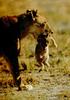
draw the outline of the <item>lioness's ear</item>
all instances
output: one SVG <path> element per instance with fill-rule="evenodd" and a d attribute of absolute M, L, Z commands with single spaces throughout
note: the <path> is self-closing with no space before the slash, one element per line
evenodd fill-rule
<path fill-rule="evenodd" d="M 35 11 L 36 10 L 31 10 L 31 13 L 33 21 L 36 21 L 37 14 L 37 10 Z"/>
<path fill-rule="evenodd" d="M 28 10 L 27 9 L 26 13 L 30 13 L 32 11 Z"/>
<path fill-rule="evenodd" d="M 33 17 L 37 17 L 37 10 L 32 10 Z"/>

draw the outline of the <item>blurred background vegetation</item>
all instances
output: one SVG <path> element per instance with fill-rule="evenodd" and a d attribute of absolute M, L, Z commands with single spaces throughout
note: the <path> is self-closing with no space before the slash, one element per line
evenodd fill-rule
<path fill-rule="evenodd" d="M 38 9 L 38 10 L 40 14 L 45 16 L 47 19 L 48 20 L 53 23 L 52 26 L 53 26 L 53 24 L 57 27 L 56 28 L 60 29 L 63 28 L 68 28 L 69 30 L 70 22 L 70 0 L 5 0 L 7 1 L 3 0 L 0 0 L 0 16 L 7 15 L 17 15 L 23 13 L 28 9 Z"/>

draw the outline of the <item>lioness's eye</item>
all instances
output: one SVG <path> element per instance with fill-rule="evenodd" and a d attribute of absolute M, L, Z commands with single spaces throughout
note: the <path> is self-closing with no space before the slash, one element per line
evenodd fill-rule
<path fill-rule="evenodd" d="M 44 27 L 46 25 L 43 23 L 39 25 L 42 27 Z"/>
<path fill-rule="evenodd" d="M 46 30 L 45 28 L 45 32 L 48 32 L 47 28 Z"/>

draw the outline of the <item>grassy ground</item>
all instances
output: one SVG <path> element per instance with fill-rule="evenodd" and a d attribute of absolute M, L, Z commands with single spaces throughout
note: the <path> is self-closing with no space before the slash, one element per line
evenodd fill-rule
<path fill-rule="evenodd" d="M 5 62 L 4 58 L 1 57 L 0 59 L 0 63 L 3 63 L 1 64 L 0 65 L 0 99 L 3 100 L 70 100 L 70 45 L 69 47 L 70 43 L 70 1 L 68 0 L 34 0 L 36 1 L 30 0 L 9 0 L 3 1 L 5 0 L 0 0 L 0 16 L 7 15 L 12 15 L 17 14 L 17 15 L 24 12 L 27 9 L 33 8 L 38 9 L 40 14 L 46 17 L 51 27 L 54 32 L 54 37 L 58 45 L 58 47 L 57 49 L 52 46 L 50 48 L 50 59 L 49 64 L 50 62 L 51 67 L 47 67 L 47 71 L 38 72 L 39 68 L 38 69 L 35 65 L 36 62 L 34 57 L 30 57 L 30 55 L 34 55 L 34 50 L 36 42 L 31 36 L 27 36 L 26 38 L 21 41 L 22 45 L 20 54 L 21 56 L 19 57 L 20 69 L 22 69 L 23 68 L 21 64 L 21 63 L 25 62 L 28 70 L 25 72 L 21 72 L 22 82 L 24 82 L 26 84 L 30 83 L 31 84 L 32 84 L 34 88 L 30 91 L 24 89 L 21 91 L 16 91 L 16 89 L 12 87 L 13 82 L 12 81 L 12 77 L 9 71 L 8 70 L 9 70 L 7 62 Z M 26 40 L 26 44 L 25 42 Z M 6 68 L 7 70 L 5 70 Z"/>

